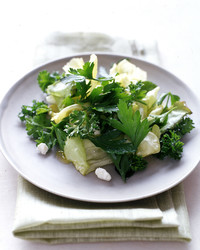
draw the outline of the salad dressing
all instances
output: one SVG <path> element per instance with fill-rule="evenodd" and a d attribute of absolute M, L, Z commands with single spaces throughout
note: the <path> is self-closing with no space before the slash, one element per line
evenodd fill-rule
<path fill-rule="evenodd" d="M 67 159 L 65 156 L 63 151 L 62 150 L 58 150 L 56 153 L 56 156 L 59 161 L 65 164 L 69 164 L 71 162 L 68 160 Z"/>

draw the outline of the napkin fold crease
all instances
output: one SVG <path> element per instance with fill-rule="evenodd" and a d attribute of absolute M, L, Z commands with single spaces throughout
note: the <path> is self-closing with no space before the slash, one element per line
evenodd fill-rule
<path fill-rule="evenodd" d="M 82 242 L 140 240 L 168 240 L 189 241 L 191 238 L 189 230 L 189 224 L 187 216 L 187 210 L 185 204 L 184 195 L 182 183 L 172 189 L 156 196 L 136 201 L 117 204 L 102 204 L 82 202 L 60 197 L 42 190 L 20 177 L 19 176 L 18 193 L 16 207 L 16 214 L 13 233 L 16 236 L 24 239 L 55 244 L 62 243 Z"/>

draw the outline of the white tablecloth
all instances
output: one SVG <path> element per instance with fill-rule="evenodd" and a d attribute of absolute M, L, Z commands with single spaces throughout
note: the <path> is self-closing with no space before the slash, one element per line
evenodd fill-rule
<path fill-rule="evenodd" d="M 124 0 L 123 2 L 109 1 L 91 1 L 87 0 L 83 1 L 70 2 L 61 0 L 55 1 L 28 1 L 20 0 L 16 1 L 7 1 L 3 3 L 1 8 L 0 23 L 2 33 L 0 51 L 1 68 L 0 99 L 14 82 L 19 78 L 29 70 L 30 71 L 36 44 L 50 32 L 55 31 L 96 31 L 134 39 L 154 39 L 158 41 L 162 64 L 169 70 L 180 78 L 194 90 L 197 94 L 200 93 L 199 59 L 200 53 L 200 32 L 199 25 L 200 19 L 199 15 L 200 7 L 200 2 L 193 0 L 192 1 L 186 0 L 180 1 L 176 0 L 162 1 L 157 0 L 149 1 L 132 1 Z M 108 243 L 73 245 L 48 246 L 21 240 L 13 237 L 11 232 L 12 230 L 16 196 L 17 174 L 0 153 L 0 197 L 1 203 L 0 207 L 1 211 L 0 216 L 0 244 L 2 250 L 13 249 L 17 250 L 34 249 L 42 250 L 45 249 L 107 249 L 144 249 L 148 247 L 149 250 L 163 249 L 192 250 L 198 249 L 200 244 L 199 234 L 200 218 L 200 201 L 199 197 L 200 187 L 200 172 L 199 165 L 184 181 L 186 200 L 188 207 L 191 227 L 192 239 L 191 243 L 151 242 L 136 242 Z"/>

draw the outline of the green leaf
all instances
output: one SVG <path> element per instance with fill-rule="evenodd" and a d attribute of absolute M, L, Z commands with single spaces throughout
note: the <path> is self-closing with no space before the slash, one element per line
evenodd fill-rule
<path fill-rule="evenodd" d="M 71 105 L 75 103 L 73 99 L 69 96 L 67 96 L 62 102 L 63 107 L 66 107 Z"/>
<path fill-rule="evenodd" d="M 178 124 L 186 115 L 191 114 L 191 110 L 185 105 L 185 102 L 182 102 L 176 101 L 174 105 L 172 106 L 170 106 L 170 108 L 168 112 L 168 116 L 166 124 L 161 126 L 161 134 L 169 129 L 173 129 L 177 123 Z"/>
<path fill-rule="evenodd" d="M 157 102 L 158 105 L 161 105 L 164 101 L 165 99 L 167 99 L 166 102 L 165 110 L 168 106 L 169 100 L 172 106 L 173 104 L 174 106 L 174 103 L 180 100 L 180 97 L 176 95 L 174 95 L 170 92 L 166 93 L 163 93 L 160 97 Z"/>
<path fill-rule="evenodd" d="M 183 150 L 184 143 L 180 141 L 181 137 L 183 137 L 185 134 L 190 133 L 194 126 L 193 120 L 187 117 L 185 118 L 184 118 L 172 129 L 167 130 L 163 135 L 162 135 L 160 140 L 161 148 L 160 152 L 157 154 L 156 155 L 160 160 L 164 159 L 165 157 L 169 157 L 174 159 L 177 160 L 181 159 Z"/>
<path fill-rule="evenodd" d="M 103 82 L 101 86 L 94 88 L 88 97 L 87 100 L 89 102 L 94 106 L 96 107 L 98 106 L 103 108 L 104 106 L 105 108 L 108 106 L 117 106 L 119 99 L 129 99 L 129 95 L 125 92 L 125 89 L 115 82 Z"/>
<path fill-rule="evenodd" d="M 151 82 L 147 81 L 141 82 L 143 81 L 139 81 L 135 84 L 131 83 L 129 86 L 129 90 L 131 94 L 130 102 L 135 101 L 140 102 L 144 104 L 146 103 L 142 102 L 142 99 L 146 96 L 147 92 L 151 91 L 152 90 L 156 87 L 157 87 L 157 85 Z"/>
<path fill-rule="evenodd" d="M 166 157 L 169 157 L 174 159 L 176 160 L 180 160 L 182 156 L 183 148 L 184 143 L 180 141 L 180 136 L 173 131 L 174 130 L 169 130 L 169 131 L 162 135 L 161 140 L 160 138 L 161 149 L 159 153 L 155 155 L 160 159 L 162 160 Z"/>
<path fill-rule="evenodd" d="M 142 90 L 142 83 L 140 82 L 135 83 L 137 84 L 130 84 L 129 86 L 129 90 L 131 94 L 132 99 L 131 97 L 131 99 L 135 101 L 139 101 L 145 97 L 147 92 L 146 90 Z"/>
<path fill-rule="evenodd" d="M 43 92 L 46 92 L 47 87 L 55 82 L 60 79 L 60 76 L 58 72 L 55 72 L 51 74 L 46 70 L 43 71 L 41 71 L 38 75 L 38 79 L 37 77 L 38 83 L 40 87 Z"/>
<path fill-rule="evenodd" d="M 173 94 L 170 95 L 171 99 L 171 105 L 174 105 L 174 103 L 180 100 L 180 97 L 176 95 L 171 95 Z"/>
<path fill-rule="evenodd" d="M 32 106 L 29 106 L 23 105 L 21 111 L 18 116 L 19 116 L 20 120 L 24 122 L 26 127 L 27 134 L 32 138 L 34 139 L 37 144 L 41 143 L 45 143 L 48 147 L 50 149 L 57 143 L 57 139 L 54 132 L 54 128 L 52 125 L 50 117 L 48 116 L 49 108 L 44 102 L 38 102 L 34 100 Z"/>
<path fill-rule="evenodd" d="M 127 178 L 132 176 L 135 172 L 140 171 L 145 169 L 147 165 L 147 161 L 141 157 L 136 155 L 137 154 L 126 154 L 120 155 L 114 154 L 110 154 L 111 157 L 115 165 L 117 172 L 119 173 L 123 180 L 125 182 Z"/>
<path fill-rule="evenodd" d="M 149 81 L 142 81 L 141 91 L 142 90 L 144 90 L 148 92 L 152 90 L 157 87 L 157 85 Z"/>
<path fill-rule="evenodd" d="M 102 149 L 108 153 L 120 154 L 136 152 L 132 144 L 128 142 L 122 137 L 119 136 L 121 136 L 121 132 L 117 130 L 111 130 L 97 137 L 90 137 L 90 139 L 97 147 L 101 147 Z"/>
<path fill-rule="evenodd" d="M 35 139 L 36 139 L 41 136 L 43 131 L 45 131 L 47 132 L 51 130 L 51 123 L 49 119 L 48 120 L 45 114 L 40 114 L 42 115 L 37 115 L 33 117 L 26 118 L 26 126 L 27 134 Z"/>
<path fill-rule="evenodd" d="M 92 73 L 94 66 L 94 62 L 86 62 L 83 66 L 83 68 L 81 69 L 75 69 L 71 68 L 69 69 L 69 73 L 76 75 L 78 75 L 86 77 L 88 79 L 93 79 L 92 74 Z"/>
<path fill-rule="evenodd" d="M 110 125 L 115 128 L 121 131 L 129 137 L 136 151 L 140 143 L 145 137 L 147 134 L 149 130 L 149 124 L 147 119 L 141 121 L 141 116 L 139 111 L 136 111 L 134 114 L 132 108 L 127 106 L 126 102 L 122 100 L 120 100 L 118 105 L 119 111 L 117 112 L 119 120 L 113 119 L 110 120 Z"/>
<path fill-rule="evenodd" d="M 82 76 L 72 75 L 67 74 L 58 81 L 48 86 L 46 90 L 47 93 L 53 96 L 56 101 L 56 103 L 59 108 L 63 108 L 62 103 L 65 98 L 74 96 L 75 95 L 76 95 L 77 90 L 77 86 L 80 86 L 83 82 L 83 85 L 85 81 L 85 77 Z"/>
<path fill-rule="evenodd" d="M 26 119 L 26 118 L 35 116 L 36 115 L 44 113 L 48 113 L 51 109 L 43 102 L 38 102 L 35 100 L 32 101 L 32 106 L 27 105 L 23 105 L 21 108 L 21 112 L 18 114 L 18 118 L 19 117 L 21 121 L 25 121 Z"/>
<path fill-rule="evenodd" d="M 61 129 L 57 126 L 57 128 L 55 125 L 55 132 L 59 146 L 60 146 L 60 149 L 64 151 L 65 142 L 67 137 L 67 136 L 66 132 Z"/>
<path fill-rule="evenodd" d="M 44 131 L 42 132 L 41 136 L 37 137 L 39 138 L 35 140 L 37 144 L 35 145 L 39 145 L 40 143 L 44 143 L 48 146 L 48 150 L 49 149 L 53 148 L 56 144 L 57 143 L 57 139 L 55 138 L 54 131 L 52 130 L 48 132 Z"/>
<path fill-rule="evenodd" d="M 173 131 L 181 137 L 188 133 L 190 133 L 193 128 L 194 128 L 194 124 L 193 120 L 188 117 L 183 118 L 174 128 Z"/>
<path fill-rule="evenodd" d="M 104 98 L 103 93 L 103 86 L 99 86 L 99 87 L 94 88 L 91 92 L 88 98 L 88 101 L 94 104 L 97 103 L 102 102 L 100 101 Z"/>
<path fill-rule="evenodd" d="M 77 90 L 76 96 L 80 96 L 81 101 L 82 100 L 85 99 L 88 93 L 88 89 L 89 90 L 91 86 L 91 82 L 87 83 L 86 82 L 85 80 L 81 82 L 76 82 L 76 86 Z"/>
<path fill-rule="evenodd" d="M 74 110 L 69 116 L 66 120 L 67 121 L 65 124 L 64 129 L 65 133 L 66 131 L 67 137 L 76 137 L 78 136 L 83 139 L 88 138 L 92 135 L 94 135 L 95 130 L 98 130 L 99 128 L 99 124 L 98 117 L 93 113 L 88 114 L 86 111 L 82 111 Z"/>

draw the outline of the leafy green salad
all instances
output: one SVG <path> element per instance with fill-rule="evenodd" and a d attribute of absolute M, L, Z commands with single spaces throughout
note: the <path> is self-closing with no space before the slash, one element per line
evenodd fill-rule
<path fill-rule="evenodd" d="M 72 162 L 75 167 L 82 175 L 86 175 L 91 172 L 102 167 L 106 169 L 106 165 L 113 164 L 117 172 L 121 177 L 125 181 L 136 172 L 143 170 L 147 167 L 147 157 L 151 155 L 160 159 L 171 158 L 176 160 L 180 160 L 182 156 L 184 143 L 182 141 L 182 137 L 193 129 L 194 125 L 192 119 L 188 117 L 192 112 L 187 106 L 185 102 L 180 100 L 180 97 L 169 92 L 159 94 L 160 87 L 153 83 L 147 80 L 147 73 L 133 64 L 129 60 L 125 59 L 113 64 L 108 73 L 104 71 L 98 70 L 98 59 L 96 55 L 92 54 L 88 62 L 84 62 L 82 58 L 73 58 L 63 67 L 64 73 L 43 71 L 39 72 L 37 80 L 40 87 L 44 93 L 45 101 L 41 101 L 33 100 L 32 105 L 23 105 L 18 116 L 25 125 L 27 133 L 36 143 L 37 148 L 42 149 L 41 153 L 45 153 L 55 147 L 61 151 L 67 162 Z"/>

